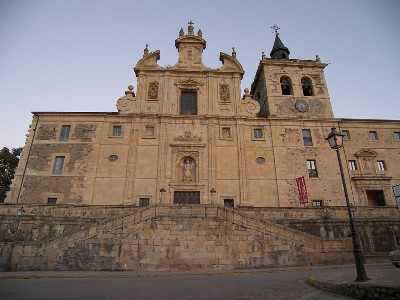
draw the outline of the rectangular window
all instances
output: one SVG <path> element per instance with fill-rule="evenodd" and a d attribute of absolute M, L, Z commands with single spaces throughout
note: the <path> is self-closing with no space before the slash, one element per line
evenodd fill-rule
<path fill-rule="evenodd" d="M 234 199 L 224 199 L 224 205 L 225 207 L 234 208 Z"/>
<path fill-rule="evenodd" d="M 312 200 L 312 206 L 315 207 L 323 207 L 323 201 L 321 200 Z"/>
<path fill-rule="evenodd" d="M 394 132 L 394 138 L 396 141 L 400 141 L 400 132 Z"/>
<path fill-rule="evenodd" d="M 223 139 L 230 139 L 232 138 L 231 133 L 231 128 L 229 127 L 222 127 L 221 131 L 221 135 Z"/>
<path fill-rule="evenodd" d="M 197 93 L 195 92 L 181 92 L 180 112 L 180 115 L 197 115 Z"/>
<path fill-rule="evenodd" d="M 307 164 L 308 174 L 310 178 L 317 177 L 318 177 L 318 174 L 316 166 L 316 161 L 314 160 L 307 160 Z"/>
<path fill-rule="evenodd" d="M 65 156 L 56 156 L 54 161 L 53 174 L 60 175 L 58 174 L 62 174 L 63 167 Z"/>
<path fill-rule="evenodd" d="M 357 169 L 357 165 L 355 160 L 349 160 L 348 162 L 349 170 L 352 171 L 356 171 Z"/>
<path fill-rule="evenodd" d="M 348 130 L 343 130 L 340 132 L 344 135 L 343 138 L 345 140 L 349 140 L 350 138 L 350 134 Z"/>
<path fill-rule="evenodd" d="M 384 171 L 386 170 L 386 166 L 384 161 L 382 160 L 378 160 L 377 162 L 378 170 L 380 171 Z"/>
<path fill-rule="evenodd" d="M 60 141 L 66 142 L 67 140 L 68 142 L 71 126 L 69 125 L 62 125 L 60 136 Z"/>
<path fill-rule="evenodd" d="M 55 197 L 49 197 L 47 200 L 47 204 L 50 205 L 55 205 L 57 201 L 57 198 Z"/>
<path fill-rule="evenodd" d="M 112 136 L 121 136 L 122 134 L 122 126 L 120 125 L 114 125 L 112 131 Z"/>
<path fill-rule="evenodd" d="M 302 129 L 302 133 L 304 146 L 313 146 L 312 138 L 311 133 L 312 132 L 308 129 Z"/>
<path fill-rule="evenodd" d="M 154 138 L 155 133 L 154 126 L 146 126 L 146 130 L 145 135 L 146 138 Z"/>
<path fill-rule="evenodd" d="M 263 132 L 261 128 L 257 128 L 253 129 L 253 138 L 256 139 L 262 139 L 263 137 Z"/>
<path fill-rule="evenodd" d="M 378 136 L 376 131 L 371 131 L 369 132 L 370 136 L 370 139 L 373 140 L 378 140 Z"/>
<path fill-rule="evenodd" d="M 148 207 L 150 204 L 150 198 L 140 198 L 139 201 L 139 207 Z"/>

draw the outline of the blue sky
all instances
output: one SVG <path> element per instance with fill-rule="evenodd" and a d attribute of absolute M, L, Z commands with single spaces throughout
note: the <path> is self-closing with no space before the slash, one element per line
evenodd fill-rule
<path fill-rule="evenodd" d="M 232 48 L 236 47 L 237 57 L 246 71 L 241 88 L 250 87 L 263 50 L 268 56 L 274 42 L 273 23 L 281 27 L 280 36 L 283 42 L 291 51 L 291 58 L 314 59 L 317 53 L 323 62 L 328 63 L 325 73 L 335 117 L 363 119 L 400 119 L 399 96 L 397 89 L 400 67 L 400 40 L 398 32 L 400 28 L 400 1 L 340 0 L 268 1 L 216 1 L 152 1 L 103 1 L 99 0 L 37 1 L 0 0 L 0 142 L 0 147 L 23 147 L 32 111 L 116 111 L 116 102 L 130 83 L 137 87 L 133 67 L 142 56 L 144 47 L 148 42 L 150 51 L 161 50 L 160 66 L 176 64 L 178 56 L 174 43 L 182 26 L 187 32 L 187 21 L 193 21 L 196 33 L 200 27 L 207 44 L 202 60 L 207 67 L 220 68 L 219 51 L 230 53 Z"/>

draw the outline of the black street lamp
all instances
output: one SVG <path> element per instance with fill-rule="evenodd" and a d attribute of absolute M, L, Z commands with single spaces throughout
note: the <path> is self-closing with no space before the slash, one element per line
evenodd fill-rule
<path fill-rule="evenodd" d="M 336 131 L 335 128 L 331 128 L 331 131 L 326 138 L 331 148 L 336 150 L 342 181 L 347 208 L 350 224 L 351 237 L 352 237 L 353 250 L 355 261 L 357 273 L 357 277 L 355 281 L 363 282 L 369 280 L 366 273 L 364 265 L 364 259 L 361 247 L 356 232 L 354 220 L 352 213 L 351 207 L 349 201 L 344 175 L 339 150 L 343 145 L 343 137 L 344 135 Z"/>
<path fill-rule="evenodd" d="M 17 228 L 16 229 L 12 242 L 9 256 L 7 260 L 6 271 L 9 272 L 10 270 L 11 263 L 12 259 L 15 242 L 16 239 L 18 235 L 20 225 L 21 217 L 24 215 L 25 211 L 22 206 L 17 212 L 18 218 Z"/>

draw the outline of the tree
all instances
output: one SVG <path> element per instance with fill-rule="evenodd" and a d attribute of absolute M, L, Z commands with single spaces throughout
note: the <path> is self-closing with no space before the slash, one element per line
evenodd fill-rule
<path fill-rule="evenodd" d="M 14 174 L 16 168 L 18 164 L 21 152 L 22 152 L 23 148 L 14 148 L 10 151 L 7 147 L 3 147 L 0 151 L 0 202 L 4 202 L 5 198 L 6 198 L 6 194 L 10 187 Z"/>

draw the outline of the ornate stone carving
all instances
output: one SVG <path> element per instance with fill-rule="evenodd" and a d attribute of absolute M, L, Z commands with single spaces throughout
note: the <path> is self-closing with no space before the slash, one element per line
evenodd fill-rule
<path fill-rule="evenodd" d="M 202 141 L 201 137 L 194 136 L 190 131 L 186 131 L 184 135 L 183 136 L 181 135 L 174 138 L 174 141 L 187 142 L 200 142 Z"/>
<path fill-rule="evenodd" d="M 128 86 L 128 91 L 125 91 L 125 96 L 121 97 L 117 102 L 117 108 L 120 113 L 127 113 L 131 112 L 133 108 L 133 104 L 135 100 L 136 100 L 134 91 L 133 90 L 133 86 L 131 85 Z"/>
<path fill-rule="evenodd" d="M 229 101 L 230 99 L 229 85 L 227 84 L 220 84 L 219 86 L 220 90 L 219 88 L 220 96 L 220 100 L 225 101 Z"/>
<path fill-rule="evenodd" d="M 192 177 L 193 161 L 192 159 L 187 159 L 184 161 L 183 168 L 183 181 L 187 183 L 191 182 L 192 181 Z"/>
<path fill-rule="evenodd" d="M 159 82 L 155 81 L 149 83 L 148 92 L 148 99 L 158 99 L 159 86 Z"/>

